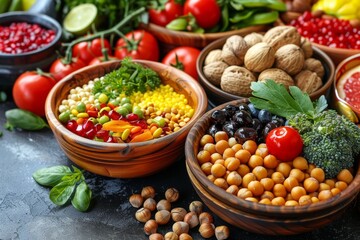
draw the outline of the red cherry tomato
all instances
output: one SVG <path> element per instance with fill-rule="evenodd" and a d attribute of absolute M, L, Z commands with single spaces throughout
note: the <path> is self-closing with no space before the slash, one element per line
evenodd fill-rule
<path fill-rule="evenodd" d="M 81 59 L 84 63 L 88 63 L 94 58 L 103 55 L 102 50 L 102 42 L 101 38 L 98 38 L 94 39 L 90 42 L 82 42 L 75 44 L 72 50 L 72 53 L 73 57 Z M 109 42 L 107 39 L 103 39 L 104 49 L 105 47 L 108 51 L 109 56 L 111 53 L 111 47 Z"/>
<path fill-rule="evenodd" d="M 170 22 L 176 18 L 182 15 L 183 15 L 183 6 L 175 1 L 176 0 L 168 0 L 165 4 L 163 10 L 153 9 L 149 9 L 149 14 L 150 22 L 164 27 Z"/>
<path fill-rule="evenodd" d="M 100 38 L 96 38 L 91 41 L 90 49 L 95 56 L 101 56 L 103 55 L 102 50 L 102 39 Z M 105 49 L 107 49 L 108 55 L 111 55 L 111 46 L 108 40 L 107 39 L 103 39 L 103 44 Z"/>
<path fill-rule="evenodd" d="M 184 5 L 184 15 L 186 15 L 190 13 L 194 16 L 199 26 L 205 29 L 211 28 L 217 25 L 219 22 L 221 18 L 221 12 L 220 8 L 217 3 L 216 0 L 186 0 L 186 1 Z"/>
<path fill-rule="evenodd" d="M 297 130 L 291 127 L 287 126 L 282 126 L 284 127 L 279 127 L 274 129 L 270 131 L 266 138 L 266 143 L 269 153 L 273 155 L 281 161 L 292 161 L 293 159 L 301 154 L 303 146 L 303 142 L 301 137 Z"/>
<path fill-rule="evenodd" d="M 62 62 L 63 60 L 59 58 L 53 62 L 50 68 L 50 72 L 54 77 L 57 82 L 69 74 L 83 67 L 85 67 L 85 63 L 82 60 L 78 59 L 75 60 L 69 64 L 65 64 Z"/>
<path fill-rule="evenodd" d="M 45 104 L 46 98 L 48 94 L 56 82 L 53 78 L 48 76 L 42 75 L 36 72 L 25 72 L 18 77 L 15 82 L 12 91 L 14 101 L 18 108 L 30 111 L 40 116 L 45 116 Z"/>
<path fill-rule="evenodd" d="M 119 59 L 122 59 L 128 56 L 134 59 L 139 59 L 155 61 L 159 61 L 159 50 L 158 43 L 155 37 L 150 33 L 143 30 L 135 30 L 126 34 L 125 36 L 128 41 L 122 38 L 119 39 L 116 44 L 115 57 Z"/>
<path fill-rule="evenodd" d="M 199 55 L 201 51 L 197 49 L 192 47 L 188 47 L 184 46 L 185 47 L 178 47 L 172 50 L 166 54 L 162 61 L 162 63 L 176 67 L 184 71 L 190 75 L 196 80 L 198 79 L 198 76 L 196 68 L 196 62 Z"/>

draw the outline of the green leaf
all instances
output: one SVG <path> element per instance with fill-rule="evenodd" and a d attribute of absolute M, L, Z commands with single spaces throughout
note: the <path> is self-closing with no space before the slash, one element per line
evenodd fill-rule
<path fill-rule="evenodd" d="M 34 172 L 32 176 L 37 183 L 44 186 L 50 186 L 52 187 L 56 185 L 61 181 L 64 176 L 71 176 L 72 172 L 70 168 L 66 166 L 52 166 L 54 167 L 44 168 L 40 169 L 35 172 Z"/>
<path fill-rule="evenodd" d="M 327 102 L 327 101 L 324 95 L 322 95 L 314 102 L 315 114 L 319 113 L 326 109 L 328 105 Z"/>
<path fill-rule="evenodd" d="M 5 113 L 6 118 L 8 123 L 14 127 L 17 127 L 26 130 L 39 130 L 43 128 L 48 127 L 47 123 L 39 116 L 29 111 L 24 110 L 16 108 L 15 109 L 7 110 Z"/>
<path fill-rule="evenodd" d="M 313 115 L 313 114 L 315 110 L 312 102 L 308 94 L 305 93 L 301 91 L 298 87 L 294 86 L 290 86 L 289 89 L 290 93 L 298 104 L 298 106 L 303 110 L 300 110 L 304 113 L 308 113 L 308 115 Z"/>
<path fill-rule="evenodd" d="M 76 186 L 76 181 L 72 180 L 67 180 L 69 181 L 63 181 L 59 183 L 50 190 L 49 196 L 51 201 L 55 204 L 60 206 L 63 205 L 68 202 L 70 198 L 71 198 Z"/>
<path fill-rule="evenodd" d="M 87 210 L 90 205 L 92 195 L 92 191 L 91 190 L 88 186 L 85 181 L 82 181 L 77 187 L 74 196 L 71 201 L 72 205 L 78 210 L 83 212 Z"/>

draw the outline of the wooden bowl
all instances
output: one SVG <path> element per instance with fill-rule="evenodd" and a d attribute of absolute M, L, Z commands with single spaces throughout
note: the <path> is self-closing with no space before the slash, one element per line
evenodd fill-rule
<path fill-rule="evenodd" d="M 121 61 L 106 62 L 95 66 L 89 66 L 81 69 L 69 75 L 57 83 L 50 92 L 47 99 L 45 109 L 47 120 L 60 146 L 68 157 L 72 161 L 81 167 L 91 172 L 105 176 L 121 178 L 129 178 L 140 177 L 152 174 L 159 171 L 168 166 L 184 154 L 184 143 L 188 132 L 196 121 L 207 110 L 207 98 L 205 93 L 200 84 L 187 74 L 182 71 L 172 67 L 156 62 L 137 60 L 137 62 L 156 71 L 159 75 L 163 84 L 168 84 L 172 86 L 174 90 L 185 95 L 189 103 L 195 110 L 194 115 L 186 125 L 178 131 L 166 136 L 148 141 L 135 143 L 107 143 L 90 140 L 79 136 L 66 129 L 66 128 L 58 119 L 58 108 L 62 100 L 66 98 L 70 90 L 76 86 L 80 86 L 97 77 L 100 77 L 120 67 Z"/>
<path fill-rule="evenodd" d="M 209 81 L 204 74 L 203 69 L 205 59 L 209 52 L 216 49 L 222 49 L 222 47 L 226 41 L 227 38 L 222 38 L 211 43 L 202 50 L 197 60 L 196 64 L 199 81 L 204 88 L 207 94 L 209 101 L 209 105 L 216 106 L 226 102 L 234 100 L 244 98 L 241 96 L 236 95 L 223 91 L 220 87 L 216 86 Z M 316 47 L 313 47 L 313 57 L 321 61 L 325 70 L 325 74 L 323 78 L 323 86 L 319 89 L 311 94 L 310 93 L 310 97 L 313 101 L 323 95 L 327 96 L 330 95 L 330 89 L 332 85 L 334 78 L 335 67 L 333 63 L 329 57 L 322 51 Z"/>
<path fill-rule="evenodd" d="M 360 115 L 360 109 L 355 108 L 349 104 L 342 98 L 339 96 L 337 85 L 340 79 L 344 74 L 350 70 L 357 68 L 359 68 L 358 70 L 360 73 L 360 53 L 357 54 L 349 57 L 342 61 L 337 67 L 335 71 L 335 79 L 333 85 L 333 103 L 335 108 L 342 114 L 346 116 L 351 120 L 356 123 L 360 122 L 359 121 Z"/>
<path fill-rule="evenodd" d="M 221 109 L 228 104 L 232 104 L 236 105 L 242 102 L 247 102 L 247 99 L 239 99 L 221 105 L 205 113 L 194 125 L 187 136 L 185 149 L 187 172 L 196 191 L 207 206 L 216 214 L 225 221 L 237 227 L 260 234 L 275 235 L 292 235 L 314 230 L 329 223 L 341 215 L 347 207 L 356 197 L 360 189 L 360 170 L 358 167 L 355 178 L 344 191 L 328 200 L 314 204 L 290 207 L 286 206 L 275 206 L 256 203 L 241 199 L 227 192 L 210 181 L 201 169 L 196 157 L 199 151 L 200 141 L 201 137 L 206 133 L 211 123 L 210 118 L 213 111 Z"/>

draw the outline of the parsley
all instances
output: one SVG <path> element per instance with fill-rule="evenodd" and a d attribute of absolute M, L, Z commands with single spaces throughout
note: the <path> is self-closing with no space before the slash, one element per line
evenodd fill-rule
<path fill-rule="evenodd" d="M 324 110 L 327 106 L 327 102 L 324 96 L 321 96 L 316 102 L 312 102 L 308 94 L 302 92 L 298 87 L 294 86 L 290 86 L 288 92 L 282 84 L 278 84 L 272 80 L 268 80 L 264 82 L 253 82 L 251 85 L 252 93 L 253 97 L 250 97 L 250 102 L 252 102 L 256 108 L 262 109 L 266 109 L 274 114 L 287 118 L 300 112 L 305 114 L 309 117 L 312 118 L 318 113 Z"/>
<path fill-rule="evenodd" d="M 99 81 L 95 82 L 93 89 L 93 94 L 100 93 L 105 93 L 109 98 L 114 98 L 118 97 L 120 93 L 124 93 L 128 96 L 135 92 L 139 91 L 143 93 L 149 90 L 153 90 L 161 85 L 161 81 L 159 76 L 154 70 L 145 67 L 139 64 L 134 62 L 129 58 L 122 59 L 121 67 L 105 75 L 103 79 Z"/>

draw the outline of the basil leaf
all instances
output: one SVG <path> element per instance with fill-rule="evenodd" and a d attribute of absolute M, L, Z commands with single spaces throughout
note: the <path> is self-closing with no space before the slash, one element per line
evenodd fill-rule
<path fill-rule="evenodd" d="M 72 180 L 67 180 L 69 181 L 63 181 L 58 184 L 51 189 L 50 192 L 49 196 L 51 201 L 55 204 L 58 205 L 63 205 L 68 202 L 68 201 L 71 197 L 75 189 L 76 185 L 76 181 Z"/>
<path fill-rule="evenodd" d="M 78 210 L 83 212 L 87 210 L 90 204 L 91 199 L 92 195 L 92 191 L 91 190 L 88 186 L 85 181 L 82 181 L 77 187 L 74 196 L 71 201 L 72 205 Z"/>
<path fill-rule="evenodd" d="M 33 113 L 32 112 L 16 108 L 16 109 L 7 110 L 5 113 L 7 123 L 14 127 L 17 127 L 26 130 L 31 130 L 29 131 L 35 130 L 39 130 L 43 128 L 48 127 L 47 123 L 40 117 Z"/>
<path fill-rule="evenodd" d="M 70 168 L 66 166 L 52 166 L 54 167 L 44 168 L 40 169 L 35 172 L 34 172 L 32 176 L 37 183 L 44 186 L 50 186 L 52 187 L 56 185 L 61 181 L 64 176 L 68 176 L 73 174 Z"/>

